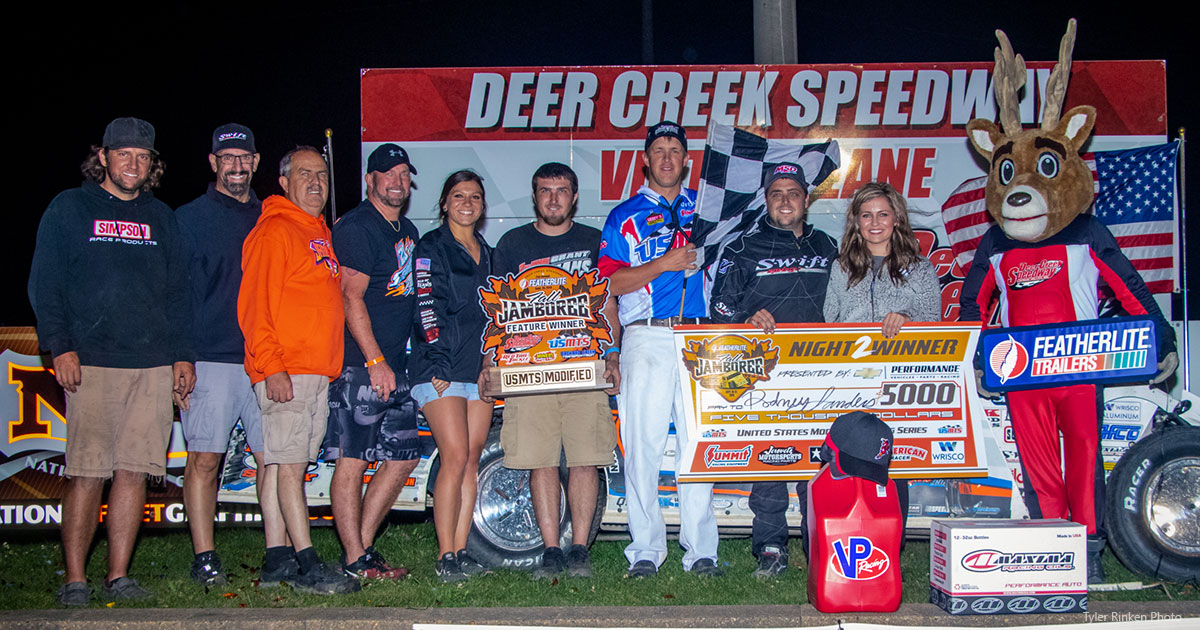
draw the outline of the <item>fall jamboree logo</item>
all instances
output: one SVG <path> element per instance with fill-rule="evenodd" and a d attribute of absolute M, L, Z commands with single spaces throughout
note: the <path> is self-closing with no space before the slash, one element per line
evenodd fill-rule
<path fill-rule="evenodd" d="M 682 351 L 683 361 L 692 379 L 702 387 L 713 390 L 730 402 L 736 401 L 742 394 L 754 388 L 756 382 L 769 380 L 770 373 L 778 363 L 779 349 L 769 340 L 750 339 L 740 335 L 726 334 L 707 339 L 688 340 L 687 347 Z"/>
<path fill-rule="evenodd" d="M 609 325 L 603 311 L 607 296 L 607 280 L 598 278 L 597 270 L 568 272 L 553 265 L 527 267 L 518 274 L 508 274 L 503 277 L 489 277 L 487 286 L 479 289 L 480 302 L 489 320 L 482 336 L 484 352 L 493 351 L 496 365 L 501 366 L 597 359 L 601 350 L 600 342 L 612 342 Z"/>

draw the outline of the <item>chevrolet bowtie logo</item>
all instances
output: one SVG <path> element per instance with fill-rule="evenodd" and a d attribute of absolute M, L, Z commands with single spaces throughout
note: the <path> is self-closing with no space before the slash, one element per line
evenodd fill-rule
<path fill-rule="evenodd" d="M 867 379 L 872 379 L 877 377 L 882 374 L 882 370 L 867 367 L 859 370 L 854 373 L 855 377 Z"/>

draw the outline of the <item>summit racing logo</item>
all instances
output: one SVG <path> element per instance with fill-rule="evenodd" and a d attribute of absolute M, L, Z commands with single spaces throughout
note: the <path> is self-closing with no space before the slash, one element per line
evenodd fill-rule
<path fill-rule="evenodd" d="M 1007 271 L 1006 282 L 1010 288 L 1016 290 L 1026 289 L 1041 283 L 1055 276 L 1062 268 L 1064 263 L 1060 260 L 1044 260 L 1033 264 L 1022 262 Z"/>
<path fill-rule="evenodd" d="M 726 467 L 743 467 L 747 466 L 750 460 L 753 447 L 750 445 L 740 449 L 723 449 L 714 444 L 709 446 L 705 449 L 704 456 L 705 466 L 709 468 Z"/>
<path fill-rule="evenodd" d="M 1066 571 L 1075 569 L 1075 552 L 1030 552 L 1010 553 L 989 549 L 974 551 L 961 559 L 961 566 L 971 572 L 981 573 L 997 571 L 1006 572 L 1045 571 Z"/>
<path fill-rule="evenodd" d="M 509 274 L 504 277 L 489 277 L 487 285 L 479 289 L 480 302 L 489 320 L 482 335 L 483 353 L 493 349 L 497 365 L 527 363 L 505 356 L 526 353 L 537 363 L 561 362 L 571 359 L 597 358 L 601 350 L 601 342 L 612 342 L 609 325 L 602 311 L 607 298 L 607 280 L 599 279 L 596 269 L 587 272 L 569 271 L 553 265 L 526 266 L 519 274 Z"/>
<path fill-rule="evenodd" d="M 770 340 L 752 340 L 742 336 L 728 334 L 705 339 L 687 341 L 687 348 L 682 351 L 683 361 L 692 379 L 705 388 L 714 390 L 729 402 L 736 401 L 742 394 L 754 388 L 756 382 L 769 380 L 769 375 L 778 362 L 779 350 Z"/>
<path fill-rule="evenodd" d="M 998 343 L 993 349 L 988 359 L 989 366 L 993 372 L 1000 377 L 1001 384 L 1024 373 L 1029 364 L 1029 354 L 1024 345 L 1014 339 L 1009 334 L 1009 339 Z"/>
<path fill-rule="evenodd" d="M 804 461 L 804 453 L 797 450 L 794 446 L 778 447 L 772 445 L 759 452 L 756 459 L 762 464 L 774 466 L 789 466 Z"/>

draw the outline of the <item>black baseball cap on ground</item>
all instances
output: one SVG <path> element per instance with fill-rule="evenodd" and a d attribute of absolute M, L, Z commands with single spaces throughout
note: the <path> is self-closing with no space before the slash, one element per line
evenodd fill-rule
<path fill-rule="evenodd" d="M 684 150 L 687 151 L 687 139 L 683 128 L 674 122 L 664 121 L 656 124 L 648 129 L 645 145 L 645 150 L 648 151 L 655 140 L 661 137 L 672 137 L 677 139 L 682 145 Z"/>
<path fill-rule="evenodd" d="M 211 153 L 215 155 L 222 149 L 237 149 L 244 150 L 250 153 L 257 153 L 255 146 L 255 138 L 253 133 L 248 127 L 235 123 L 228 123 L 215 129 L 212 136 L 212 146 Z"/>
<path fill-rule="evenodd" d="M 417 170 L 410 160 L 406 151 L 398 145 L 393 143 L 385 143 L 376 148 L 369 156 L 367 172 L 381 172 L 385 173 L 400 164 L 406 164 L 413 175 L 417 174 Z"/>
<path fill-rule="evenodd" d="M 889 426 L 873 414 L 860 411 L 853 411 L 838 417 L 834 422 L 820 450 L 820 459 L 830 464 L 836 472 L 842 475 L 860 477 L 882 485 L 887 483 L 893 442 L 893 433 Z"/>
<path fill-rule="evenodd" d="M 116 118 L 108 124 L 103 135 L 102 146 L 106 149 L 115 149 L 131 147 L 144 149 L 154 152 L 155 129 L 149 122 L 133 117 Z"/>

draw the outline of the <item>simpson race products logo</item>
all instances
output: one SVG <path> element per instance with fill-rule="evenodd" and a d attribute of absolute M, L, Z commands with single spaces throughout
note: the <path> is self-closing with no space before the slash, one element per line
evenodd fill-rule
<path fill-rule="evenodd" d="M 753 448 L 750 444 L 740 449 L 723 449 L 714 444 L 708 445 L 704 452 L 704 456 L 705 466 L 709 468 L 728 467 L 743 467 L 747 466 L 750 460 Z"/>
<path fill-rule="evenodd" d="M 1021 375 L 1029 365 L 1029 354 L 1024 345 L 1014 339 L 1010 334 L 1008 340 L 998 343 L 993 349 L 989 356 L 988 363 L 993 373 L 1000 377 L 1001 384 L 1005 384 L 1008 380 Z"/>
<path fill-rule="evenodd" d="M 1033 264 L 1022 262 L 1009 269 L 1005 279 L 1008 286 L 1015 290 L 1027 289 L 1043 282 L 1058 274 L 1064 263 L 1060 260 L 1043 260 Z"/>
<path fill-rule="evenodd" d="M 412 254 L 415 247 L 414 241 L 408 237 L 404 237 L 395 244 L 395 253 L 397 261 L 397 270 L 390 276 L 386 296 L 411 296 L 414 291 L 412 280 L 413 269 L 412 264 Z"/>
<path fill-rule="evenodd" d="M 1048 571 L 1066 571 L 1075 569 L 1075 552 L 1023 552 L 1011 553 L 990 549 L 985 549 L 966 554 L 961 561 L 961 566 L 970 572 L 983 573 L 996 571 L 1007 572 Z"/>
<path fill-rule="evenodd" d="M 851 536 L 846 539 L 835 540 L 832 544 L 834 552 L 830 560 L 831 566 L 836 573 L 847 579 L 854 580 L 870 580 L 882 576 L 887 570 L 890 564 L 889 556 L 869 538 L 864 536 Z"/>
<path fill-rule="evenodd" d="M 324 239 L 314 239 L 309 241 L 309 248 L 313 252 L 315 257 L 314 264 L 319 265 L 324 265 L 329 271 L 332 277 L 337 277 L 339 274 L 340 266 L 328 241 Z"/>
<path fill-rule="evenodd" d="M 803 451 L 798 451 L 794 446 L 778 447 L 772 445 L 759 452 L 757 456 L 758 461 L 766 465 L 777 466 L 788 466 L 801 462 L 805 459 Z"/>
<path fill-rule="evenodd" d="M 593 359 L 599 357 L 602 342 L 612 342 L 608 321 L 602 311 L 608 295 L 607 280 L 599 279 L 597 271 L 568 271 L 556 266 L 540 265 L 528 267 L 517 274 L 488 278 L 488 285 L 479 289 L 480 302 L 489 320 L 482 335 L 483 351 L 494 350 L 497 365 L 516 365 L 513 354 L 531 355 L 533 363 L 561 362 L 570 359 Z"/>
<path fill-rule="evenodd" d="M 769 375 L 778 362 L 779 350 L 770 340 L 749 339 L 739 335 L 720 335 L 709 339 L 687 340 L 688 347 L 682 351 L 683 360 L 692 379 L 702 387 L 715 391 L 729 402 L 736 401 L 742 394 L 754 388 L 756 382 L 769 380 Z"/>

